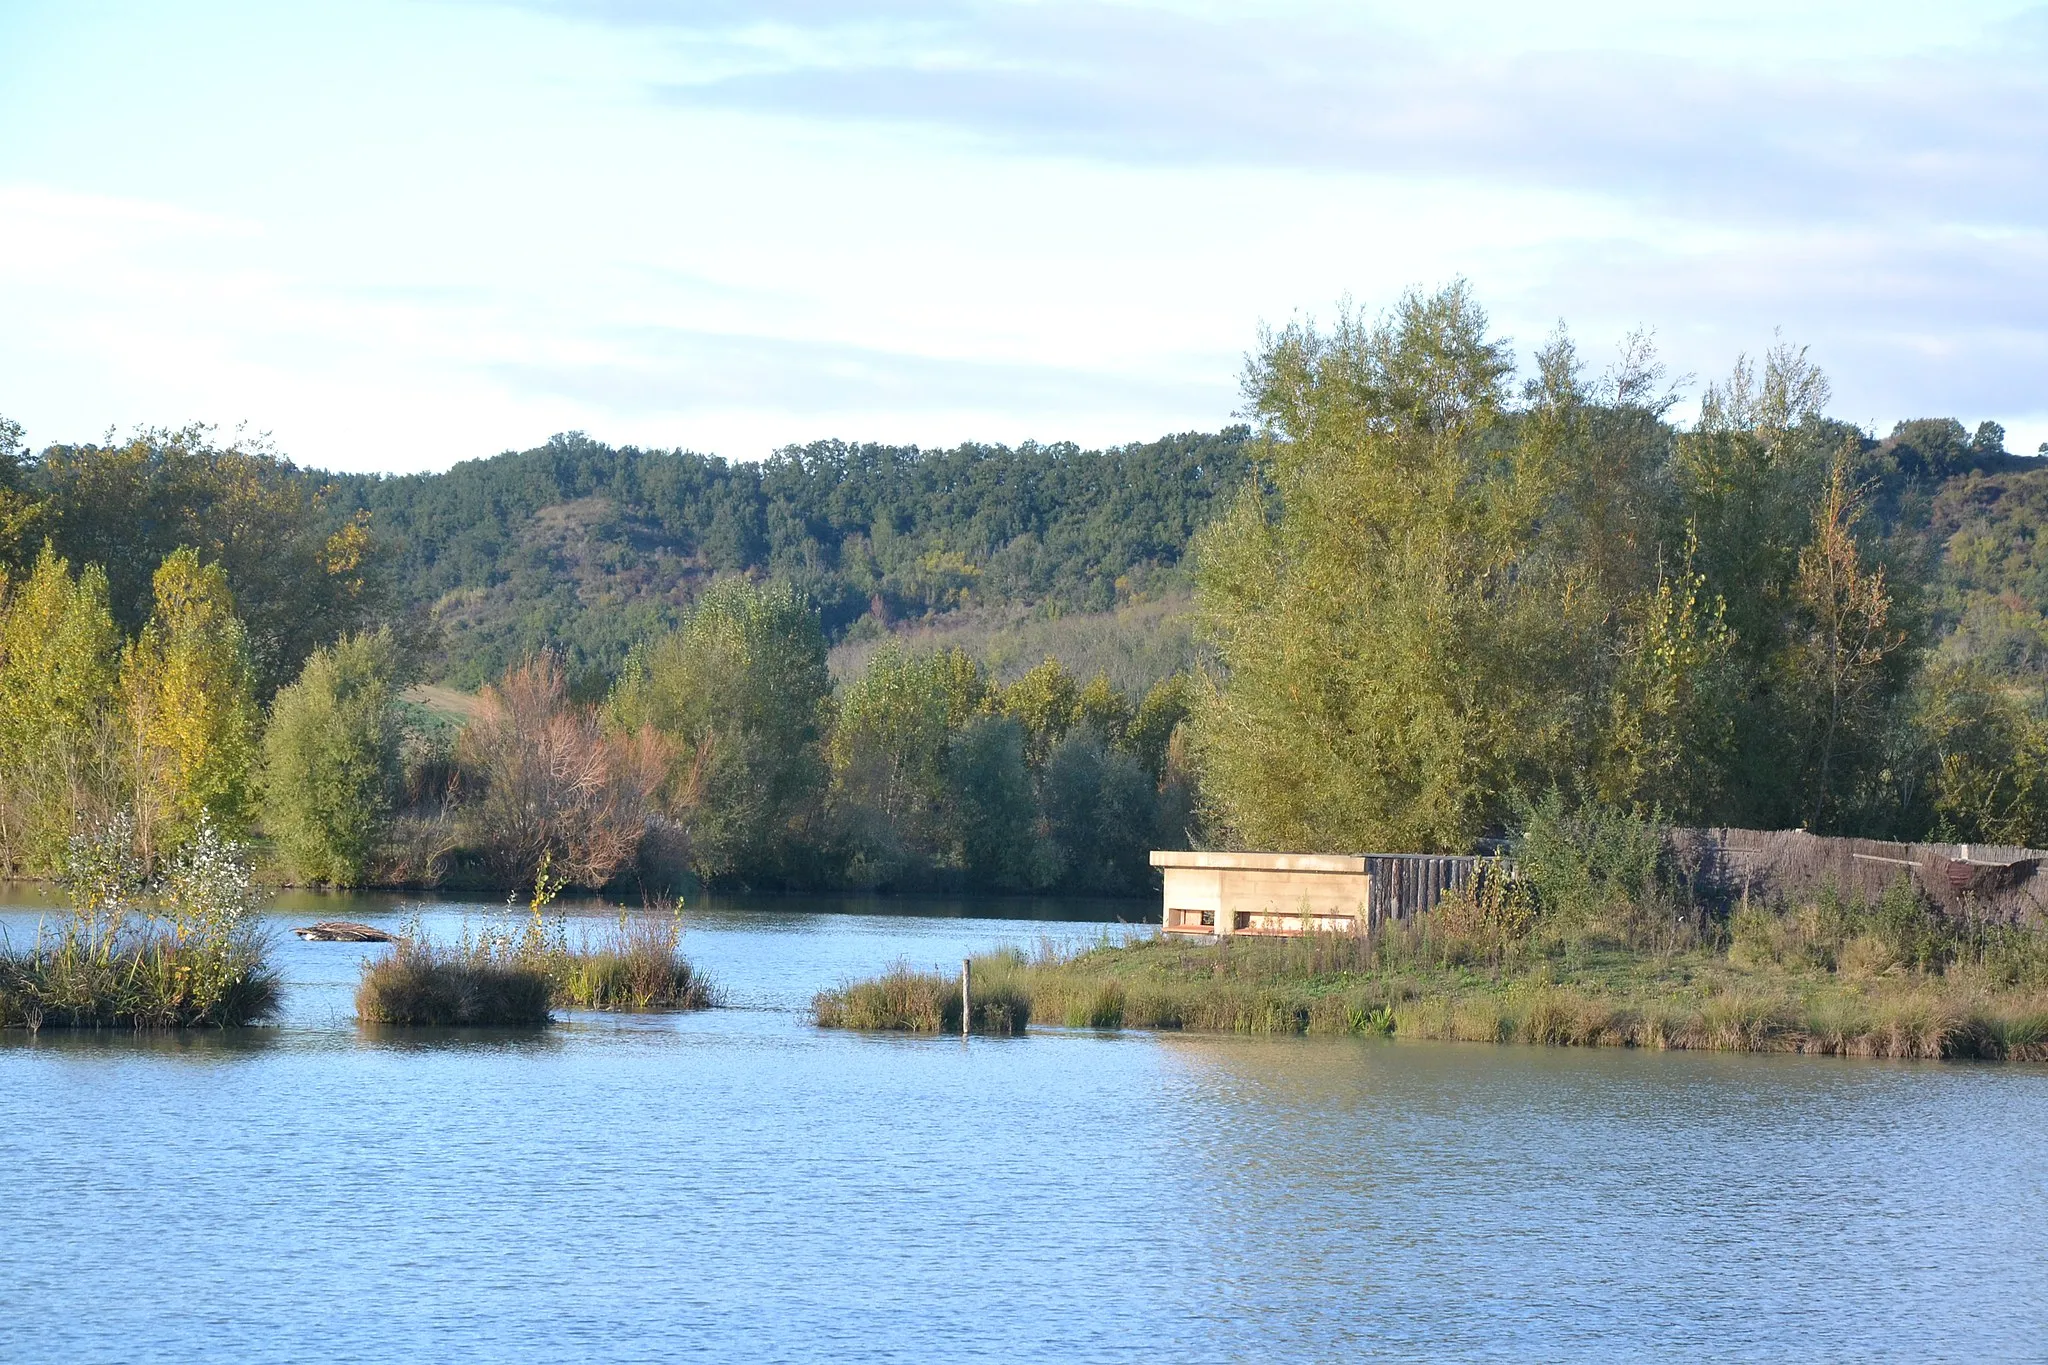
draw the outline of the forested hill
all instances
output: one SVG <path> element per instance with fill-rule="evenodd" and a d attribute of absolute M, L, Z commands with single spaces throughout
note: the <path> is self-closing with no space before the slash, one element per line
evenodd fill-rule
<path fill-rule="evenodd" d="M 710 577 L 736 572 L 787 579 L 812 595 L 833 637 L 868 614 L 881 625 L 967 606 L 1025 603 L 1092 612 L 1179 586 L 1188 540 L 1248 475 L 1248 431 L 1233 428 L 1098 451 L 1068 445 L 964 446 L 938 450 L 826 441 L 786 449 L 757 465 L 679 451 L 614 448 L 571 433 L 533 450 L 460 464 L 438 475 L 334 477 L 327 504 L 338 515 L 367 510 L 398 605 L 429 611 L 440 626 L 440 671 L 449 682 L 474 686 L 541 646 L 564 648 L 581 669 L 614 668 L 633 643 L 673 623 Z"/>
<path fill-rule="evenodd" d="M 795 581 L 819 606 L 828 638 L 863 635 L 971 607 L 1082 614 L 1184 589 L 1188 542 L 1248 478 L 1252 438 L 1244 427 L 1089 452 L 1071 445 L 963 446 L 946 451 L 826 441 L 787 449 L 760 463 L 602 444 L 577 435 L 421 476 L 332 475 L 211 442 L 205 430 L 143 432 L 124 444 L 21 451 L 0 422 L 0 533 L 17 572 L 46 537 L 71 560 L 105 567 L 117 622 L 132 632 L 147 613 L 154 567 L 181 543 L 223 564 L 250 631 L 262 695 L 291 678 L 312 647 L 366 622 L 402 616 L 433 625 L 429 676 L 471 688 L 537 649 L 554 648 L 597 689 L 635 643 L 672 626 L 710 578 L 733 573 Z M 1926 610 L 1928 638 L 2036 689 L 2048 678 L 2048 554 L 2039 533 L 2048 512 L 2048 462 L 2007 453 L 1996 425 L 1927 418 L 1865 443 L 1858 474 L 1871 527 Z"/>

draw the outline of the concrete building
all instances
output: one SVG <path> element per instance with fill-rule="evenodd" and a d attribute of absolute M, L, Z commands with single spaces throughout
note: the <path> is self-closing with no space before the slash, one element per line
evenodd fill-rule
<path fill-rule="evenodd" d="M 1429 909 L 1447 891 L 1467 884 L 1484 859 L 1427 855 L 1153 851 L 1149 861 L 1163 872 L 1162 929 L 1172 934 L 1289 936 L 1318 932 L 1355 933 Z"/>

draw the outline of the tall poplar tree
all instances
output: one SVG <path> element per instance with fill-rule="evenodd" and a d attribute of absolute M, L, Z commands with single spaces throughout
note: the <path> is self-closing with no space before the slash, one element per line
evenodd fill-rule
<path fill-rule="evenodd" d="M 170 553 L 153 576 L 154 611 L 141 633 L 123 654 L 120 671 L 124 747 L 128 764 L 138 838 L 145 856 L 154 858 L 183 844 L 205 813 L 226 836 L 237 837 L 248 828 L 253 812 L 252 776 L 258 726 L 246 632 L 234 611 L 225 573 L 218 564 L 204 564 L 189 546 Z"/>
<path fill-rule="evenodd" d="M 46 544 L 26 580 L 7 586 L 0 615 L 0 864 L 16 874 L 39 875 L 58 870 L 69 835 L 80 817 L 106 813 L 120 798 L 109 720 L 114 707 L 121 642 L 110 611 L 106 576 L 92 565 L 74 577 L 70 565 Z"/>

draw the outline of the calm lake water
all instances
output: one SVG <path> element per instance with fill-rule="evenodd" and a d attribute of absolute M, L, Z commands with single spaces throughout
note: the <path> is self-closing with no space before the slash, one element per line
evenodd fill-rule
<path fill-rule="evenodd" d="M 1046 906 L 783 900 L 693 911 L 686 949 L 727 988 L 730 1007 L 681 1017 L 572 1017 L 541 1035 L 370 1036 L 352 1023 L 350 993 L 363 947 L 279 939 L 289 985 L 284 1022 L 243 1036 L 0 1038 L 0 1361 L 890 1359 L 2048 1359 L 2048 1069 L 1353 1041 L 1036 1032 L 1019 1040 L 910 1039 L 820 1032 L 803 1013 L 814 990 L 900 959 L 938 965 L 999 944 L 1097 937 L 1147 909 L 1127 902 L 1063 908 L 1097 921 L 1034 919 Z M 285 908 L 278 926 L 339 915 L 395 926 L 406 911 L 390 898 L 317 898 Z M 429 928 L 447 933 L 495 908 L 440 905 L 424 912 Z M 0 912 L 17 945 L 34 934 L 34 910 Z"/>

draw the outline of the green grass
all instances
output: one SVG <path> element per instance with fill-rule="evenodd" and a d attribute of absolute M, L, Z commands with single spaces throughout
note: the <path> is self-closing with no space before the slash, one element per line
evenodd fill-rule
<path fill-rule="evenodd" d="M 569 1007 L 600 1010 L 687 1010 L 711 1007 L 718 1002 L 717 991 L 680 951 L 681 919 L 672 914 L 623 917 L 595 940 L 586 936 L 578 948 L 551 954 L 550 968 L 557 1002 Z"/>
<path fill-rule="evenodd" d="M 279 1003 L 281 981 L 268 960 L 266 943 L 254 933 L 239 933 L 224 942 L 180 938 L 167 928 L 130 930 L 93 943 L 67 935 L 53 945 L 0 953 L 0 1027 L 173 1029 L 244 1026 L 272 1017 Z"/>
<path fill-rule="evenodd" d="M 936 1034 L 959 1034 L 961 1022 L 960 976 L 916 971 L 901 961 L 878 977 L 820 993 L 813 1000 L 814 1018 L 824 1027 Z M 1032 998 L 1016 981 L 1008 958 L 977 958 L 970 990 L 971 1032 L 998 1035 L 1022 1034 L 1031 1020 Z"/>
<path fill-rule="evenodd" d="M 1471 942 L 1442 935 L 1425 920 L 1372 939 L 1334 936 L 1230 941 L 1142 940 L 1070 952 L 1048 947 L 1031 956 L 1010 953 L 975 959 L 974 978 L 994 995 L 1020 1001 L 1026 1018 L 1076 1028 L 1135 1028 L 1259 1034 L 1392 1034 L 1413 1038 L 1557 1045 L 1798 1052 L 1883 1057 L 2048 1060 L 2048 985 L 2035 944 L 1997 943 L 1992 950 L 1922 969 L 1851 931 L 1833 968 L 1814 963 L 1809 943 L 1786 941 L 1782 955 L 1744 950 L 1741 936 L 1707 935 L 1654 950 L 1588 942 L 1526 941 L 1477 952 Z M 954 995 L 950 1027 L 957 1028 L 957 982 L 899 968 L 819 997 L 814 1013 L 822 1026 L 943 1031 L 946 993 Z"/>

